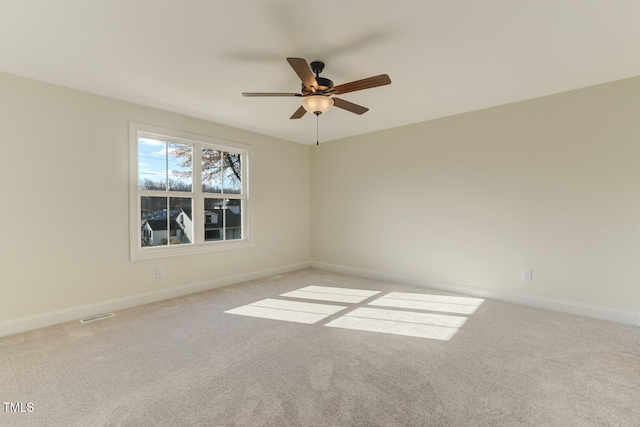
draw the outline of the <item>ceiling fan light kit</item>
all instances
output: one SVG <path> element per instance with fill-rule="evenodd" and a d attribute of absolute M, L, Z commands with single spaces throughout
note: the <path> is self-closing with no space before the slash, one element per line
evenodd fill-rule
<path fill-rule="evenodd" d="M 245 92 L 241 95 L 248 97 L 279 96 L 287 96 L 302 97 L 302 104 L 289 119 L 298 119 L 304 116 L 307 111 L 318 116 L 328 111 L 334 106 L 351 112 L 360 115 L 368 111 L 367 108 L 333 96 L 336 95 L 391 84 L 388 74 L 384 74 L 336 86 L 330 79 L 318 76 L 324 69 L 325 64 L 320 61 L 313 61 L 310 67 L 305 59 L 289 57 L 287 60 L 302 82 L 302 88 L 301 93 L 250 92 Z"/>
<path fill-rule="evenodd" d="M 307 112 L 318 115 L 325 113 L 330 110 L 334 103 L 333 99 L 323 95 L 309 95 L 311 96 L 304 97 L 302 101 L 302 105 Z"/>

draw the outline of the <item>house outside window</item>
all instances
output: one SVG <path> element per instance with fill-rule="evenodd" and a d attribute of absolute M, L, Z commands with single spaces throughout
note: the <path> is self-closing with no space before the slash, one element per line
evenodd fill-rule
<path fill-rule="evenodd" d="M 131 259 L 136 260 L 245 247 L 250 245 L 249 232 L 248 166 L 250 146 L 243 144 L 130 122 L 130 177 Z"/>

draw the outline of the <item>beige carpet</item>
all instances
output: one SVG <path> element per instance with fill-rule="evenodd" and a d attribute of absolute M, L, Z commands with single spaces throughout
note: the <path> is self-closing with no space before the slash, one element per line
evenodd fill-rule
<path fill-rule="evenodd" d="M 22 403 L 24 412 L 6 411 L 8 404 L 0 405 L 0 426 L 417 426 L 640 426 L 640 333 L 636 327 L 487 300 L 468 298 L 425 289 L 369 280 L 309 269 L 118 312 L 116 317 L 87 324 L 73 322 L 0 339 L 0 401 Z M 31 401 L 33 410 L 29 413 L 26 403 Z"/>

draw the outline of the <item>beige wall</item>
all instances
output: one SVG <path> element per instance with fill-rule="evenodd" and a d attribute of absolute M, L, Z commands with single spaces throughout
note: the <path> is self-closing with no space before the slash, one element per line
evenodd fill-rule
<path fill-rule="evenodd" d="M 309 204 L 309 147 L 174 114 L 0 73 L 0 135 L 2 150 L 0 174 L 2 206 L 0 213 L 2 248 L 0 276 L 0 323 L 90 305 L 99 311 L 103 302 L 160 292 L 172 288 L 273 271 L 308 262 L 310 255 Z M 250 185 L 253 247 L 231 251 L 133 262 L 129 261 L 128 121 L 137 122 L 250 144 L 253 148 Z M 167 276 L 156 280 L 155 267 L 163 267 Z"/>
<path fill-rule="evenodd" d="M 435 281 L 515 294 L 638 312 L 640 308 L 640 77 L 617 82 L 323 144 L 312 150 L 312 260 L 326 266 L 342 266 L 406 278 L 414 282 Z M 521 269 L 533 269 L 533 282 L 522 282 Z"/>

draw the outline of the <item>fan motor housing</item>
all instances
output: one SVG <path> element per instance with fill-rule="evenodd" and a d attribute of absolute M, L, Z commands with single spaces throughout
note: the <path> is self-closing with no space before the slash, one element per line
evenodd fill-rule
<path fill-rule="evenodd" d="M 316 77 L 316 80 L 318 84 L 316 91 L 324 92 L 330 89 L 334 86 L 333 82 L 330 79 L 322 77 Z M 307 95 L 313 93 L 313 92 L 306 88 L 303 82 L 302 86 L 301 84 L 303 94 Z"/>
<path fill-rule="evenodd" d="M 325 66 L 324 62 L 320 61 L 314 61 L 309 64 L 309 66 L 314 74 L 318 85 L 315 92 L 305 87 L 304 82 L 301 86 L 303 95 L 307 95 L 320 92 L 321 93 L 330 89 L 334 86 L 333 82 L 329 78 L 320 77 L 319 74 L 323 71 Z"/>

